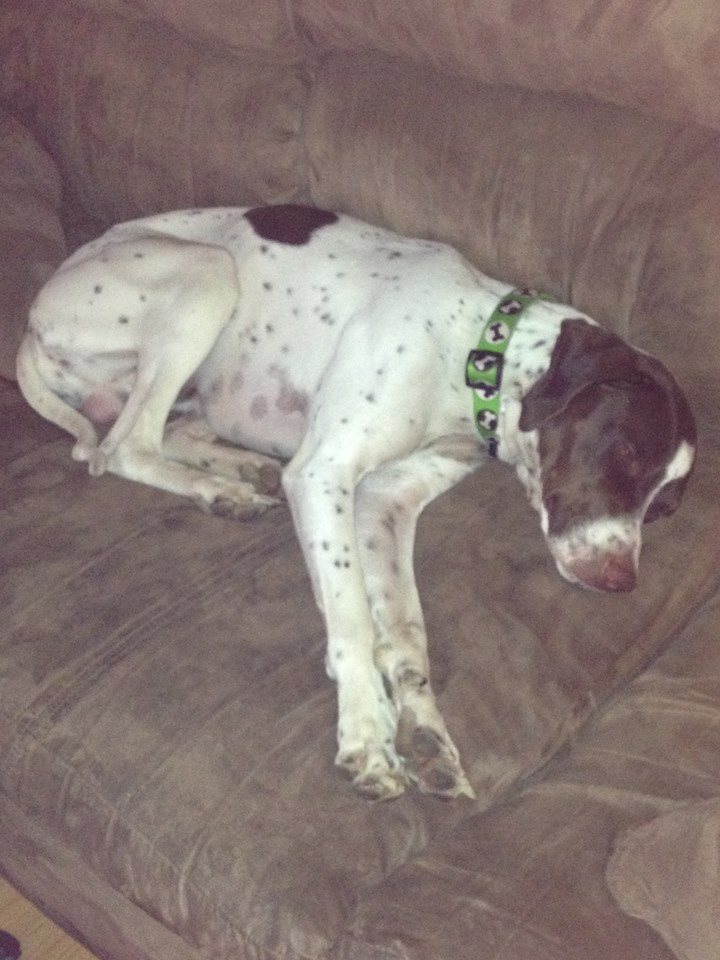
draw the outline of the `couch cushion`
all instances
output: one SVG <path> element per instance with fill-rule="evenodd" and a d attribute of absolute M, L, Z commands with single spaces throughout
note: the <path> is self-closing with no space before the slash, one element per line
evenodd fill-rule
<path fill-rule="evenodd" d="M 657 818 L 623 836 L 608 867 L 608 883 L 620 906 L 630 915 L 644 920 L 659 932 L 680 960 L 708 960 L 708 945 L 720 945 L 720 799 L 714 798 L 707 801 L 688 805 Z"/>
<path fill-rule="evenodd" d="M 716 570 L 712 598 L 700 608 L 671 650 L 609 703 L 567 749 L 545 768 L 543 775 L 490 812 L 471 816 L 374 889 L 363 893 L 341 950 L 342 960 L 435 960 L 439 957 L 467 960 L 710 960 L 718 956 L 718 797 L 720 793 L 720 647 L 717 641 L 720 618 L 720 578 Z M 607 862 L 619 842 L 610 870 L 611 889 L 630 916 L 620 910 L 605 882 Z"/>
<path fill-rule="evenodd" d="M 52 829 L 48 830 L 43 820 L 29 817 L 0 791 L 0 820 L 3 825 L 2 874 L 41 909 L 43 914 L 54 920 L 81 942 L 89 946 L 96 957 L 117 960 L 201 960 L 201 954 L 135 904 L 121 890 L 115 889 L 92 869 L 77 851 L 63 844 Z"/>
<path fill-rule="evenodd" d="M 546 4 L 505 0 L 488 4 L 453 2 L 440 6 L 433 0 L 409 0 L 403 4 L 359 4 L 353 0 L 295 0 L 300 22 L 317 45 L 351 51 L 375 49 L 433 64 L 440 70 L 495 85 L 506 84 L 541 91 L 581 93 L 665 118 L 694 122 L 720 129 L 720 103 L 716 94 L 720 81 L 720 63 L 714 55 L 720 33 L 720 9 L 711 1 L 671 0 L 659 10 L 619 0 L 598 0 L 581 6 L 571 0 Z"/>
<path fill-rule="evenodd" d="M 102 14 L 119 13 L 123 18 L 158 24 L 166 33 L 169 28 L 188 38 L 197 39 L 247 55 L 279 62 L 297 59 L 302 43 L 296 32 L 285 0 L 264 0 L 260 3 L 255 0 L 204 0 L 201 6 L 195 0 L 175 0 L 169 5 L 166 0 L 82 0 L 84 6 Z"/>
<path fill-rule="evenodd" d="M 278 35 L 276 56 L 268 55 L 264 18 L 240 20 L 225 46 L 194 41 L 156 21 L 156 0 L 130 5 L 118 0 L 52 3 L 15 1 L 0 10 L 0 63 L 9 101 L 34 108 L 37 128 L 52 148 L 71 193 L 103 224 L 175 207 L 307 198 L 404 232 L 450 241 L 487 273 L 517 284 L 538 285 L 666 360 L 684 381 L 701 416 L 717 407 L 720 340 L 714 335 L 715 293 L 720 283 L 716 236 L 720 199 L 720 150 L 714 130 L 655 119 L 580 97 L 553 97 L 515 88 L 486 87 L 474 79 L 439 73 L 434 62 L 413 64 L 398 56 L 308 48 L 305 62 Z M 172 18 L 192 19 L 190 5 L 180 4 Z M 270 2 L 260 6 L 271 22 L 278 9 Z"/>
<path fill-rule="evenodd" d="M 36 126 L 52 145 L 66 183 L 91 216 L 107 225 L 144 214 L 193 205 L 236 205 L 258 199 L 288 199 L 298 191 L 298 170 L 303 168 L 299 134 L 307 84 L 306 72 L 293 60 L 258 56 L 241 58 L 229 48 L 194 42 L 171 29 L 166 22 L 144 21 L 90 9 L 82 3 L 34 1 L 30 4 L 13 2 L 0 11 L 0 34 L 9 38 L 8 48 L 22 43 L 28 52 L 21 68 L 0 46 L 0 62 L 7 56 L 8 71 L 23 90 L 15 96 L 32 107 Z M 251 37 L 254 23 L 244 18 L 237 21 Z"/>
<path fill-rule="evenodd" d="M 16 352 L 26 323 L 28 307 L 38 289 L 65 257 L 65 241 L 59 217 L 60 197 L 60 184 L 55 164 L 27 129 L 17 119 L 0 112 L 0 249 L 2 253 L 0 260 L 0 376 L 14 377 Z"/>
<path fill-rule="evenodd" d="M 720 146 L 715 132 L 667 123 L 580 98 L 544 96 L 514 88 L 491 88 L 388 57 L 345 54 L 326 58 L 316 74 L 305 133 L 311 173 L 311 195 L 317 204 L 343 210 L 411 235 L 428 236 L 452 243 L 485 272 L 517 284 L 542 287 L 666 362 L 683 383 L 698 414 L 718 435 L 720 343 L 716 327 L 716 291 L 720 286 L 720 260 L 717 256 L 717 233 L 720 220 Z"/>
<path fill-rule="evenodd" d="M 282 507 L 252 524 L 236 524 L 206 516 L 180 499 L 109 476 L 93 479 L 69 459 L 70 441 L 27 411 L 13 388 L 3 392 L 7 424 L 22 413 L 25 429 L 4 433 L 0 528 L 4 564 L 0 587 L 4 618 L 0 644 L 0 790 L 31 820 L 41 820 L 61 845 L 72 847 L 91 870 L 191 944 L 222 960 L 245 948 L 251 956 L 322 957 L 336 944 L 357 901 L 438 837 L 507 794 L 514 784 L 547 761 L 600 703 L 667 643 L 703 597 L 715 572 L 712 531 L 718 512 L 710 468 L 700 471 L 682 514 L 649 528 L 641 587 L 628 597 L 597 596 L 574 589 L 558 578 L 517 483 L 499 466 L 484 471 L 430 507 L 420 527 L 417 554 L 418 575 L 430 632 L 433 676 L 443 710 L 480 796 L 478 802 L 447 804 L 411 793 L 389 806 L 361 802 L 334 768 L 334 691 L 323 670 L 323 633 L 288 513 Z"/>

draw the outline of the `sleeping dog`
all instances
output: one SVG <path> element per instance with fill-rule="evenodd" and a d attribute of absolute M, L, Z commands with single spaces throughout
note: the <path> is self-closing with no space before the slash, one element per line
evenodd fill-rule
<path fill-rule="evenodd" d="M 247 209 L 191 210 L 120 224 L 70 257 L 37 295 L 18 359 L 18 383 L 31 406 L 76 437 L 72 455 L 96 475 L 106 471 L 193 498 L 210 511 L 239 517 L 261 512 L 277 502 L 284 489 L 327 631 L 327 671 L 338 682 L 338 762 L 362 794 L 384 799 L 399 795 L 409 782 L 441 796 L 473 795 L 431 690 L 424 624 L 411 561 L 416 521 L 424 506 L 494 456 L 514 466 L 540 519 L 542 531 L 558 570 L 567 580 L 595 590 L 628 592 L 636 583 L 642 524 L 676 510 L 693 465 L 696 427 L 679 385 L 661 363 L 575 311 L 531 290 L 517 290 L 484 275 L 445 244 L 403 237 L 332 212 L 285 204 Z"/>

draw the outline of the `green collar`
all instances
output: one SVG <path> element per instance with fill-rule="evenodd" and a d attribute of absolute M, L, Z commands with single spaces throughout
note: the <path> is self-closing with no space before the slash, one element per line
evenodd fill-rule
<path fill-rule="evenodd" d="M 474 421 L 480 435 L 487 444 L 490 455 L 496 457 L 499 443 L 498 428 L 500 409 L 500 394 L 505 354 L 513 332 L 528 306 L 538 301 L 554 299 L 548 294 L 532 289 L 526 288 L 512 291 L 502 299 L 483 328 L 477 347 L 469 352 L 466 369 L 466 385 L 473 390 Z"/>

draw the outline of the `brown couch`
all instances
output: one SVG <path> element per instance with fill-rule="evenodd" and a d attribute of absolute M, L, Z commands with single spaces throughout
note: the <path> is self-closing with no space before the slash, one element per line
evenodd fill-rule
<path fill-rule="evenodd" d="M 719 324 L 720 252 L 720 9 L 714 0 L 518 2 L 295 0 L 6 0 L 0 7 L 0 372 L 0 558 L 0 871 L 105 960 L 713 960 L 720 958 L 720 667 Z M 112 222 L 170 207 L 297 200 L 342 210 L 407 233 L 448 240 L 494 276 L 543 286 L 664 359 L 685 383 L 701 427 L 701 459 L 683 508 L 671 519 L 648 527 L 639 588 L 628 596 L 589 595 L 559 580 L 517 481 L 500 465 L 483 471 L 431 506 L 421 524 L 416 564 L 429 627 L 435 687 L 479 800 L 445 803 L 412 792 L 385 806 L 360 801 L 333 766 L 335 694 L 323 671 L 323 631 L 286 509 L 245 525 L 206 516 L 178 498 L 107 476 L 94 480 L 69 459 L 70 440 L 30 412 L 12 383 L 14 354 L 32 294 L 71 247 Z"/>

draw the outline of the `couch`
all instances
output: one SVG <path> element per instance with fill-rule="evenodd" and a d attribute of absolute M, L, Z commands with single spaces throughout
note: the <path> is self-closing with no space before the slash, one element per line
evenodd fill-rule
<path fill-rule="evenodd" d="M 712 0 L 515 2 L 300 0 L 5 0 L 0 9 L 0 610 L 0 872 L 104 960 L 707 960 L 720 957 L 720 442 L 720 322 L 720 9 Z M 421 521 L 415 561 L 431 642 L 432 681 L 478 798 L 447 803 L 412 791 L 387 805 L 362 801 L 334 766 L 334 691 L 323 670 L 323 630 L 286 508 L 244 524 L 205 515 L 179 498 L 110 476 L 92 478 L 70 458 L 70 438 L 32 413 L 14 385 L 14 358 L 30 300 L 69 251 L 113 222 L 174 207 L 301 201 L 344 211 L 401 232 L 449 241 L 491 276 L 543 287 L 664 360 L 686 387 L 701 430 L 698 466 L 680 511 L 647 529 L 638 589 L 622 596 L 585 593 L 559 579 L 517 479 L 496 463 L 432 504 Z"/>

